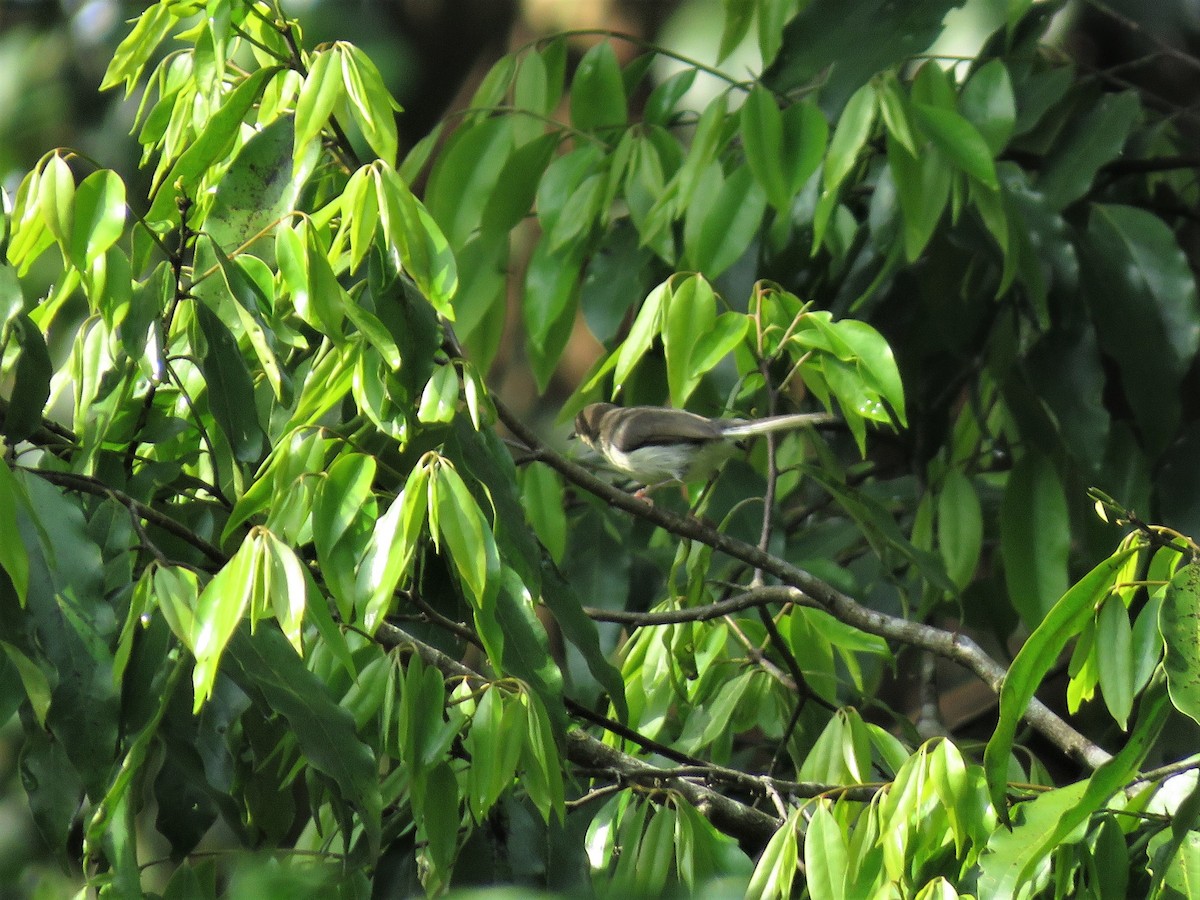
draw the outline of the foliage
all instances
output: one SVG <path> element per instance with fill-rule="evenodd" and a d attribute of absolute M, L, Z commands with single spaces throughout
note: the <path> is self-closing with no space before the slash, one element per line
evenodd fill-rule
<path fill-rule="evenodd" d="M 499 60 L 465 108 L 398 160 L 397 109 L 373 60 L 348 42 L 312 47 L 277 5 L 253 0 L 161 1 L 140 13 L 102 85 L 133 96 L 151 195 L 131 198 L 120 176 L 65 148 L 47 152 L 6 205 L 0 301 L 5 456 L 0 469 L 0 698 L 23 727 L 22 777 L 39 831 L 88 889 L 112 896 L 437 893 L 474 882 L 641 895 L 726 889 L 754 896 L 1178 896 L 1197 867 L 1195 758 L 1178 759 L 1200 710 L 1195 681 L 1200 507 L 1192 472 L 1200 429 L 1183 387 L 1197 375 L 1200 311 L 1192 265 L 1179 240 L 1197 193 L 1173 121 L 1045 51 L 1040 42 L 1058 3 L 1013 2 L 976 58 L 953 66 L 922 56 L 956 2 L 726 2 L 724 53 L 754 33 L 767 64 L 759 78 L 697 95 L 698 65 L 654 78 L 663 50 L 598 39 L 576 60 L 565 36 L 535 43 Z M 797 405 L 836 411 L 840 426 L 765 441 L 683 502 L 662 491 L 652 505 L 595 476 L 542 441 L 488 391 L 515 286 L 528 367 L 549 392 L 581 316 L 605 351 L 561 409 L 562 422 L 592 399 L 687 405 L 711 414 L 766 414 Z M 986 745 L 892 709 L 883 688 L 913 661 L 937 655 L 998 692 L 998 721 Z M 1089 715 L 1070 724 L 1035 698 L 1067 653 L 1065 705 Z M 1025 640 L 1007 668 L 972 640 L 1000 647 L 1017 631 Z M 149 808 L 170 860 L 146 851 Z"/>

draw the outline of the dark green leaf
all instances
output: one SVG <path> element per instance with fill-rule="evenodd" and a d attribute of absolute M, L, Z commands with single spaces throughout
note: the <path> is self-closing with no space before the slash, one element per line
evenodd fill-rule
<path fill-rule="evenodd" d="M 1083 196 L 1090 187 L 1100 168 L 1118 157 L 1141 114 L 1140 104 L 1135 93 L 1129 91 L 1118 94 L 1105 94 L 1080 109 L 1073 117 L 1040 170 L 1036 186 L 1051 209 L 1059 210 Z"/>
<path fill-rule="evenodd" d="M 940 33 L 942 21 L 948 11 L 962 5 L 962 0 L 916 0 L 906 3 L 872 0 L 848 6 L 835 0 L 814 0 L 784 26 L 782 48 L 762 78 L 773 91 L 785 94 L 808 83 L 821 73 L 823 106 L 831 112 L 839 112 L 849 95 L 875 74 L 926 49 Z"/>
<path fill-rule="evenodd" d="M 13 319 L 10 326 L 10 333 L 16 340 L 19 350 L 14 370 L 12 387 L 7 411 L 3 423 L 3 433 L 12 444 L 30 437 L 42 425 L 42 414 L 50 393 L 50 382 L 53 370 L 46 344 L 41 331 L 28 316 L 22 314 Z"/>
<path fill-rule="evenodd" d="M 1012 604 L 1031 628 L 1037 625 L 1067 588 L 1067 568 L 1070 534 L 1067 502 L 1058 472 L 1048 458 L 1035 453 L 1029 453 L 1020 459 L 1010 472 L 1001 512 L 1002 551 L 1007 588 Z"/>
<path fill-rule="evenodd" d="M 376 775 L 376 761 L 370 749 L 357 738 L 352 717 L 332 700 L 327 687 L 312 674 L 278 631 L 271 627 L 260 627 L 252 636 L 244 626 L 231 637 L 226 655 L 225 669 L 238 686 L 251 697 L 264 715 L 279 714 L 286 720 L 308 762 L 336 783 L 344 799 L 355 807 L 374 853 L 379 851 L 381 800 Z"/>
<path fill-rule="evenodd" d="M 242 462 L 253 462 L 259 459 L 263 451 L 265 438 L 254 403 L 247 401 L 254 396 L 254 387 L 244 360 L 233 336 L 223 322 L 204 303 L 196 303 L 193 308 L 207 347 L 200 359 L 200 365 L 206 379 L 209 406 L 216 422 L 228 440 L 236 459 Z"/>

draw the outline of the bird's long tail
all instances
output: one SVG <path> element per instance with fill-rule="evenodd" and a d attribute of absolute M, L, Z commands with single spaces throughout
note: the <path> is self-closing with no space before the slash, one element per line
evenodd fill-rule
<path fill-rule="evenodd" d="M 724 434 L 729 437 L 736 438 L 749 437 L 768 433 L 792 430 L 803 427 L 830 423 L 837 420 L 835 416 L 825 413 L 803 413 L 776 416 L 753 420 L 736 421 L 724 427 Z"/>

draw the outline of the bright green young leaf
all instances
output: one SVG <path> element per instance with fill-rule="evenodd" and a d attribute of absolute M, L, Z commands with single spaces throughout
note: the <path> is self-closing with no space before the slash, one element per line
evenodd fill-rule
<path fill-rule="evenodd" d="M 309 69 L 297 99 L 295 111 L 295 145 L 302 148 L 317 137 L 328 122 L 338 100 L 343 96 L 344 85 L 342 72 L 333 70 L 334 65 L 339 63 L 341 54 L 334 50 L 326 50 L 314 54 L 310 61 Z"/>
<path fill-rule="evenodd" d="M 176 22 L 167 3 L 154 3 L 142 12 L 133 28 L 122 40 L 114 52 L 99 89 L 109 90 L 124 82 L 126 97 L 130 96 L 141 77 L 145 65 Z"/>
<path fill-rule="evenodd" d="M 1128 557 L 1137 551 L 1133 548 L 1121 550 L 1099 564 L 1067 591 L 1042 619 L 1020 650 L 1003 683 L 1000 694 L 1000 716 L 996 730 L 986 746 L 985 768 L 994 805 L 1004 816 L 1008 761 L 1018 725 L 1043 678 L 1070 640 L 1078 634 L 1096 606 L 1112 588 L 1115 577 Z"/>
<path fill-rule="evenodd" d="M 393 165 L 397 162 L 398 142 L 394 112 L 398 107 L 388 91 L 376 66 L 357 46 L 339 41 L 334 47 L 340 60 L 342 80 L 351 113 L 371 148 L 386 164 Z"/>
<path fill-rule="evenodd" d="M 254 104 L 258 102 L 268 83 L 281 70 L 269 67 L 254 72 L 244 80 L 228 95 L 200 132 L 161 179 L 154 182 L 157 191 L 146 217 L 151 222 L 172 221 L 178 214 L 177 197 L 173 187 L 180 180 L 184 189 L 194 193 L 200 179 L 210 167 L 227 157 L 234 147 L 244 120 Z M 255 191 L 254 187 L 243 183 L 242 190 Z M 230 250 L 235 248 L 223 243 Z"/>
<path fill-rule="evenodd" d="M 683 280 L 673 292 L 668 302 L 662 337 L 666 357 L 668 386 L 672 403 L 681 409 L 691 393 L 699 383 L 701 373 L 696 372 L 692 365 L 692 355 L 701 338 L 710 332 L 716 317 L 715 307 L 716 299 L 710 283 L 700 275 L 692 275 Z"/>
<path fill-rule="evenodd" d="M 80 183 L 75 193 L 70 255 L 73 263 L 80 269 L 86 269 L 118 239 L 124 230 L 126 212 L 124 183 L 116 173 L 108 170 L 100 170 L 91 174 Z"/>
<path fill-rule="evenodd" d="M 244 541 L 233 557 L 206 585 L 198 598 L 188 643 L 196 660 L 193 672 L 193 682 L 195 697 L 194 712 L 198 712 L 212 693 L 219 663 L 229 641 L 243 619 L 248 608 L 263 599 L 253 596 L 258 578 L 258 571 L 265 561 L 262 556 L 260 541 L 252 538 Z"/>
<path fill-rule="evenodd" d="M 73 232 L 74 196 L 76 188 L 73 175 L 67 163 L 59 154 L 55 153 L 49 157 L 42 172 L 38 201 L 41 217 L 49 231 L 65 254 L 69 253 Z"/>
<path fill-rule="evenodd" d="M 361 614 L 363 625 L 368 631 L 373 631 L 391 608 L 394 592 L 401 578 L 407 572 L 418 549 L 418 541 L 426 520 L 426 489 L 429 477 L 429 469 L 419 465 L 410 473 L 403 490 L 376 523 L 357 572 L 357 585 L 363 605 Z"/>
<path fill-rule="evenodd" d="M 490 613 L 498 586 L 495 582 L 497 553 L 491 529 L 463 480 L 455 470 L 447 466 L 439 466 L 434 474 L 432 484 L 434 506 L 437 518 L 437 530 L 443 547 L 459 575 L 468 599 L 477 610 Z"/>

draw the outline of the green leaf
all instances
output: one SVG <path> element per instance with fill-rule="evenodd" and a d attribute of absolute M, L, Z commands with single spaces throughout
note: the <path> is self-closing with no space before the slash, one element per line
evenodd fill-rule
<path fill-rule="evenodd" d="M 707 178 L 708 190 L 697 193 L 688 208 L 684 234 L 686 259 L 690 267 L 701 271 L 713 279 L 724 272 L 740 258 L 759 232 L 766 204 L 766 195 L 746 166 L 739 167 L 726 179 L 721 176 L 719 165 L 714 163 Z"/>
<path fill-rule="evenodd" d="M 207 348 L 198 361 L 206 379 L 209 406 L 215 421 L 227 438 L 237 460 L 241 462 L 256 462 L 262 454 L 266 438 L 257 416 L 257 410 L 253 402 L 249 402 L 254 395 L 254 387 L 247 368 L 236 341 L 226 325 L 204 303 L 194 303 L 193 308 Z"/>
<path fill-rule="evenodd" d="M 1011 889 L 1029 884 L 1053 852 L 1132 779 L 1167 721 L 1170 705 L 1160 679 L 1144 696 L 1133 733 L 1122 749 L 1110 760 L 1101 766 L 1083 785 L 1085 789 L 1079 795 L 1076 785 L 1050 792 L 1019 807 L 1037 807 L 1040 801 L 1044 807 L 1036 818 L 1030 815 L 1012 831 L 1013 838 L 1023 840 L 1025 846 L 1008 859 L 985 862 L 984 875 L 980 882 L 981 896 L 1009 896 Z M 1043 798 L 1055 795 L 1072 802 L 1064 809 L 1062 803 Z M 993 839 L 988 846 L 1002 848 L 1005 842 Z M 1058 816 L 1042 818 L 1050 810 L 1057 810 Z"/>
<path fill-rule="evenodd" d="M 809 889 L 814 896 L 839 897 L 844 896 L 850 862 L 845 841 L 840 828 L 831 811 L 831 804 L 826 800 L 813 805 L 805 835 L 804 848 L 804 858 Z"/>
<path fill-rule="evenodd" d="M 914 157 L 898 140 L 888 138 L 887 155 L 891 177 L 898 196 L 903 217 L 905 256 L 910 261 L 915 261 L 929 241 L 938 225 L 950 195 L 952 173 L 941 154 L 930 149 Z"/>
<path fill-rule="evenodd" d="M 1071 119 L 1040 169 L 1036 187 L 1052 210 L 1060 210 L 1081 197 L 1087 192 L 1100 168 L 1118 157 L 1141 115 L 1141 105 L 1134 90 L 1118 94 L 1105 94 L 1085 105 Z"/>
<path fill-rule="evenodd" d="M 146 217 L 151 222 L 173 221 L 178 215 L 177 198 L 173 188 L 180 180 L 185 189 L 196 189 L 200 178 L 210 167 L 226 158 L 235 146 L 243 121 L 253 106 L 259 99 L 270 79 L 280 71 L 280 67 L 268 67 L 254 71 L 223 99 L 219 107 L 161 181 L 154 184 L 158 189 Z M 242 188 L 254 192 L 253 184 Z M 219 241 L 224 246 L 233 249 L 227 242 Z"/>
<path fill-rule="evenodd" d="M 357 738 L 352 716 L 331 699 L 327 686 L 311 673 L 277 630 L 269 627 L 260 628 L 252 636 L 245 627 L 236 630 L 229 643 L 225 669 L 241 690 L 248 694 L 264 716 L 282 715 L 309 765 L 331 778 L 346 801 L 355 807 L 372 853 L 377 853 L 380 843 L 380 820 L 382 804 L 377 779 L 377 763 L 370 749 Z"/>
<path fill-rule="evenodd" d="M 195 699 L 193 712 L 197 713 L 212 693 L 219 663 L 229 641 L 245 616 L 247 609 L 256 602 L 254 595 L 258 569 L 262 564 L 259 541 L 253 538 L 246 538 L 232 558 L 208 583 L 199 596 L 187 643 L 196 659 L 193 675 L 193 683 Z"/>
<path fill-rule="evenodd" d="M 417 420 L 426 423 L 451 422 L 457 411 L 460 392 L 460 387 L 457 370 L 451 365 L 444 365 L 436 368 L 423 393 L 417 411 Z"/>
<path fill-rule="evenodd" d="M 836 191 L 857 162 L 858 154 L 866 143 L 874 125 L 877 108 L 876 100 L 877 94 L 872 84 L 864 84 L 850 97 L 834 130 L 825 159 L 823 174 L 823 185 L 826 192 Z"/>
<path fill-rule="evenodd" d="M 574 127 L 583 131 L 593 131 L 624 126 L 627 118 L 625 89 L 615 52 L 609 41 L 601 41 L 588 50 L 578 64 L 571 86 L 571 122 Z"/>
<path fill-rule="evenodd" d="M 427 506 L 426 489 L 430 472 L 426 466 L 418 466 L 411 471 L 402 491 L 376 523 L 358 569 L 356 583 L 360 594 L 365 601 L 361 617 L 363 627 L 371 633 L 390 609 L 395 589 L 401 578 L 408 570 L 418 548 L 418 540 L 426 522 Z"/>
<path fill-rule="evenodd" d="M 800 825 L 803 807 L 796 807 L 772 837 L 758 860 L 745 895 L 763 898 L 786 898 L 793 895 L 793 883 L 796 873 L 799 855 L 798 848 L 797 831 Z"/>
<path fill-rule="evenodd" d="M 716 317 L 715 307 L 716 299 L 710 283 L 701 275 L 692 275 L 684 279 L 672 293 L 668 303 L 662 337 L 666 359 L 668 387 L 672 403 L 681 409 L 700 381 L 702 375 L 692 368 L 692 355 L 701 338 L 710 332 Z"/>
<path fill-rule="evenodd" d="M 75 193 L 70 255 L 74 265 L 81 269 L 86 269 L 115 243 L 124 230 L 126 212 L 124 183 L 117 174 L 109 170 L 101 170 L 92 173 L 79 184 Z"/>
<path fill-rule="evenodd" d="M 1004 570 L 1009 598 L 1028 626 L 1035 628 L 1065 590 L 1068 583 L 1067 572 L 1070 532 L 1067 502 L 1058 472 L 1051 461 L 1043 455 L 1030 452 L 1017 461 L 1009 475 L 1005 490 L 1000 519 Z"/>
<path fill-rule="evenodd" d="M 774 92 L 785 95 L 820 78 L 822 103 L 829 112 L 837 113 L 852 93 L 877 73 L 887 70 L 927 49 L 942 31 L 942 22 L 948 11 L 962 5 L 963 0 L 910 0 L 904 3 L 895 3 L 888 0 L 864 0 L 848 5 L 838 0 L 811 0 L 783 28 L 781 50 L 763 74 L 763 82 Z"/>
<path fill-rule="evenodd" d="M 295 146 L 302 148 L 317 137 L 328 121 L 339 98 L 343 96 L 343 81 L 341 75 L 332 71 L 333 65 L 339 61 L 339 54 L 332 50 L 315 53 L 309 61 L 309 70 L 297 98 L 295 112 Z"/>
<path fill-rule="evenodd" d="M 499 568 L 497 551 L 491 529 L 463 480 L 455 470 L 448 466 L 439 466 L 433 479 L 433 504 L 436 511 L 438 533 L 460 578 L 468 600 L 476 610 L 483 611 L 486 617 L 491 617 L 498 585 Z"/>
<path fill-rule="evenodd" d="M 1113 594 L 1101 605 L 1096 622 L 1096 641 L 1103 654 L 1103 663 L 1098 666 L 1099 682 L 1107 708 L 1122 730 L 1126 730 L 1134 699 L 1134 687 L 1133 683 L 1135 662 L 1133 657 L 1132 630 L 1127 608 L 1119 595 Z"/>
<path fill-rule="evenodd" d="M 522 504 L 529 522 L 540 540 L 556 563 L 561 563 L 566 547 L 567 527 L 564 509 L 564 491 L 558 475 L 546 465 L 535 462 L 521 468 L 519 476 Z"/>
<path fill-rule="evenodd" d="M 691 87 L 697 77 L 697 70 L 693 68 L 684 68 L 656 85 L 646 102 L 642 115 L 644 123 L 668 126 L 677 113 L 676 107 Z"/>
<path fill-rule="evenodd" d="M 764 191 L 772 206 L 782 212 L 790 206 L 791 199 L 790 178 L 785 172 L 783 153 L 784 140 L 782 115 L 774 98 L 761 84 L 756 84 L 747 96 L 740 112 L 740 133 L 748 167 L 754 178 Z"/>
<path fill-rule="evenodd" d="M 132 30 L 120 43 L 114 52 L 99 89 L 108 90 L 124 82 L 126 97 L 131 94 L 146 64 L 176 21 L 167 3 L 154 3 L 142 12 Z"/>
<path fill-rule="evenodd" d="M 1200 685 L 1196 680 L 1196 673 L 1200 671 L 1200 564 L 1193 562 L 1178 570 L 1167 587 L 1159 615 L 1159 624 L 1166 647 L 1164 666 L 1170 698 L 1176 709 L 1200 723 Z"/>
<path fill-rule="evenodd" d="M 1093 206 L 1087 231 L 1085 276 L 1101 349 L 1117 361 L 1122 385 L 1151 454 L 1160 453 L 1175 436 L 1180 413 L 1176 387 L 1182 383 L 1200 346 L 1200 307 L 1194 275 L 1172 231 L 1157 215 L 1130 206 L 1097 204 Z"/>
<path fill-rule="evenodd" d="M 993 158 L 1004 149 L 1013 133 L 1016 120 L 1016 101 L 1010 76 L 1004 62 L 999 59 L 992 59 L 975 71 L 964 86 L 959 99 L 959 111 L 980 132 Z"/>
<path fill-rule="evenodd" d="M 75 183 L 69 166 L 61 156 L 56 153 L 49 157 L 41 174 L 36 202 L 46 227 L 66 256 L 72 238 Z"/>
<path fill-rule="evenodd" d="M 8 576 L 20 605 L 25 606 L 29 587 L 30 567 L 28 552 L 22 542 L 18 539 L 18 508 L 27 508 L 28 496 L 14 476 L 6 461 L 0 459 L 0 533 L 10 537 L 0 542 L 0 566 Z"/>
<path fill-rule="evenodd" d="M 370 146 L 384 162 L 393 165 L 397 162 L 398 140 L 394 111 L 398 107 L 385 86 L 379 71 L 367 55 L 357 47 L 346 42 L 338 42 L 334 48 L 340 58 L 343 82 L 351 113 Z"/>
<path fill-rule="evenodd" d="M 50 395 L 51 379 L 54 373 L 48 350 L 41 331 L 27 315 L 21 314 L 10 322 L 10 336 L 16 340 L 19 351 L 13 373 L 13 379 L 8 408 L 2 424 L 3 433 L 10 443 L 15 444 L 31 436 L 42 424 L 42 415 Z"/>
<path fill-rule="evenodd" d="M 452 248 L 461 249 L 473 233 L 482 226 L 483 211 L 498 188 L 499 180 L 514 146 L 513 123 L 508 117 L 492 117 L 461 127 L 449 140 L 433 166 L 425 193 L 425 202 L 429 211 L 444 233 Z"/>
<path fill-rule="evenodd" d="M 281 118 L 253 135 L 242 147 L 217 185 L 211 212 L 206 220 L 205 229 L 217 245 L 229 253 L 240 247 L 253 245 L 258 256 L 267 256 L 254 239 L 267 236 L 281 219 L 294 209 L 307 175 L 304 167 L 294 166 L 292 122 L 290 118 Z"/>
<path fill-rule="evenodd" d="M 784 171 L 788 176 L 788 206 L 778 208 L 783 213 L 820 166 L 829 138 L 829 124 L 819 107 L 810 100 L 786 108 L 782 114 L 783 135 L 782 158 Z"/>
<path fill-rule="evenodd" d="M 582 257 L 580 248 L 570 247 L 558 252 L 552 251 L 546 241 L 541 241 L 535 248 L 526 270 L 522 308 L 533 371 L 540 390 L 545 390 L 558 365 L 563 350 L 574 326 L 579 301 Z"/>
<path fill-rule="evenodd" d="M 944 109 L 914 101 L 911 106 L 917 121 L 930 140 L 954 165 L 989 188 L 995 189 L 999 187 L 992 151 L 978 130 L 966 119 L 953 110 Z"/>
<path fill-rule="evenodd" d="M 951 469 L 947 473 L 938 496 L 937 530 L 939 547 L 946 564 L 947 574 L 961 589 L 972 581 L 981 555 L 983 534 L 983 518 L 978 496 L 971 481 L 959 469 Z"/>
<path fill-rule="evenodd" d="M 1001 687 L 999 722 L 985 750 L 985 770 L 994 805 L 1004 817 L 1009 755 L 1012 749 L 1017 727 L 1042 680 L 1070 640 L 1081 631 L 1097 605 L 1110 590 L 1120 569 L 1137 548 L 1126 548 L 1117 552 L 1094 568 L 1074 585 L 1047 613 L 1019 651 Z"/>
<path fill-rule="evenodd" d="M 528 215 L 539 184 L 561 140 L 558 134 L 544 134 L 517 148 L 505 163 L 496 180 L 491 194 L 482 210 L 480 218 L 480 229 L 491 232 L 507 232 L 518 224 Z"/>

